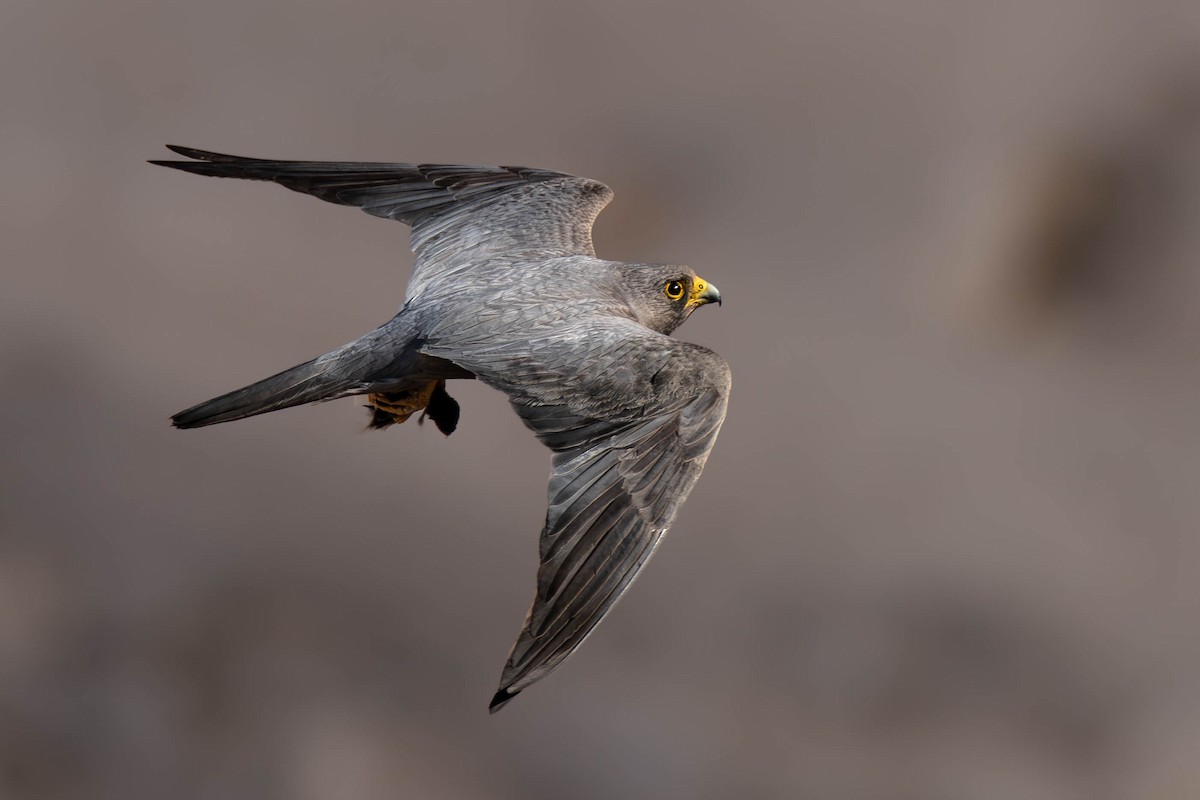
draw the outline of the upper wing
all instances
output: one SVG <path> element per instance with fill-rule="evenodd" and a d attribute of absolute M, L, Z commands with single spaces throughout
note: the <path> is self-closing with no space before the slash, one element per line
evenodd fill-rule
<path fill-rule="evenodd" d="M 537 406 L 513 402 L 523 420 L 554 453 L 547 518 L 540 542 L 540 562 L 535 599 L 503 671 L 500 688 L 489 707 L 494 713 L 521 690 L 545 676 L 576 649 L 630 585 L 653 552 L 700 475 L 726 413 L 729 384 L 728 367 L 720 357 L 698 346 L 677 342 L 679 358 L 664 364 L 648 364 L 638 371 L 655 370 L 649 380 L 661 390 L 642 395 L 643 413 L 633 414 L 627 408 L 606 419 L 579 415 L 564 405 Z"/>
<path fill-rule="evenodd" d="M 601 182 L 552 171 L 528 168 L 392 163 L 314 162 L 253 159 L 170 145 L 169 149 L 194 161 L 155 161 L 151 163 L 205 175 L 274 181 L 288 188 L 339 204 L 356 206 L 373 215 L 401 221 L 412 226 L 412 247 L 418 258 L 413 280 L 421 271 L 435 265 L 454 263 L 495 252 L 532 251 L 545 255 L 594 255 L 590 231 L 595 218 L 611 199 L 612 191 Z"/>

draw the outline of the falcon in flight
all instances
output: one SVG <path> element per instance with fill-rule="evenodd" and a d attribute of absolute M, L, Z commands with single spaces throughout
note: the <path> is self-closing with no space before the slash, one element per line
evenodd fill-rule
<path fill-rule="evenodd" d="M 169 145 L 188 160 L 150 162 L 202 175 L 272 181 L 300 192 L 410 225 L 415 264 L 401 311 L 375 331 L 311 361 L 180 412 L 171 419 L 176 428 L 194 428 L 343 396 L 366 395 L 373 428 L 386 428 L 419 412 L 448 436 L 456 427 L 460 409 L 445 389 L 448 380 L 476 378 L 506 394 L 515 411 L 553 455 L 535 596 L 490 705 L 492 713 L 568 658 L 621 597 L 657 547 L 699 477 L 726 413 L 731 378 L 727 363 L 713 351 L 669 337 L 697 307 L 722 300 L 717 289 L 684 266 L 609 261 L 596 257 L 590 232 L 595 218 L 612 198 L 612 190 L 597 181 L 541 169 L 428 164 L 283 161 L 252 159 Z"/>

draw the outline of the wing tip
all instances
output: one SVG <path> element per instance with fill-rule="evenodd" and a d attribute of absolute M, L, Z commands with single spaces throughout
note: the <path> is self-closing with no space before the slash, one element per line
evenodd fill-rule
<path fill-rule="evenodd" d="M 177 154 L 194 160 L 212 162 L 236 162 L 252 160 L 242 157 L 202 150 L 200 149 L 170 144 L 166 144 L 166 148 Z"/>
<path fill-rule="evenodd" d="M 502 688 L 493 697 L 489 705 L 489 714 L 494 714 L 498 711 L 519 694 L 521 690 L 510 692 L 508 689 Z"/>
<path fill-rule="evenodd" d="M 167 149 L 190 160 L 186 161 L 179 161 L 151 159 L 146 163 L 204 174 L 225 174 L 217 171 L 232 165 L 248 165 L 258 163 L 256 159 L 224 154 L 171 144 L 166 144 Z"/>

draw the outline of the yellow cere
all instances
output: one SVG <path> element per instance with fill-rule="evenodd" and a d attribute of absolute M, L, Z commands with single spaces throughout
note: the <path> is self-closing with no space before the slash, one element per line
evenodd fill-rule
<path fill-rule="evenodd" d="M 689 302 L 694 303 L 698 302 L 700 297 L 708 290 L 708 283 L 704 280 L 702 278 L 696 277 L 693 283 L 691 294 Z"/>

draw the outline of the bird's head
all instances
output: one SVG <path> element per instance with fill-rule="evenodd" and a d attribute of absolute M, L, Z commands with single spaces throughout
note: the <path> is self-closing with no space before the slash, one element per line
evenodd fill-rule
<path fill-rule="evenodd" d="M 653 330 L 669 335 L 681 325 L 696 308 L 709 303 L 721 304 L 721 295 L 715 286 L 696 275 L 690 268 L 676 265 L 639 265 L 625 264 L 623 282 L 631 308 L 640 323 Z"/>

